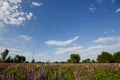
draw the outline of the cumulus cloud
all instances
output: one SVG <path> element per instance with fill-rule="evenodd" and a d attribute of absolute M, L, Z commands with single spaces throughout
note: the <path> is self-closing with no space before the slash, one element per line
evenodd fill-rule
<path fill-rule="evenodd" d="M 35 6 L 40 7 L 38 6 L 43 6 L 43 3 L 39 2 L 32 2 L 32 5 Z"/>
<path fill-rule="evenodd" d="M 33 38 L 31 36 L 25 35 L 20 35 L 19 38 L 21 38 L 25 40 L 25 41 L 29 41 Z"/>
<path fill-rule="evenodd" d="M 72 39 L 64 41 L 61 41 L 51 40 L 44 42 L 49 45 L 61 46 L 65 46 L 70 44 L 77 40 L 79 37 L 80 36 L 77 36 Z"/>
<path fill-rule="evenodd" d="M 120 8 L 119 7 L 116 11 L 116 13 L 120 12 Z"/>
<path fill-rule="evenodd" d="M 96 8 L 93 4 L 89 6 L 88 9 L 92 12 L 93 12 L 97 9 Z"/>
<path fill-rule="evenodd" d="M 103 44 L 108 43 L 119 42 L 120 41 L 120 37 L 118 36 L 114 36 L 116 37 L 103 37 L 99 38 L 93 42 L 98 43 L 105 43 Z"/>
<path fill-rule="evenodd" d="M 22 11 L 22 6 L 20 4 L 24 1 L 22 0 L 0 0 L 0 20 L 2 23 L 0 24 L 4 24 L 17 25 L 21 25 L 24 21 L 29 20 L 30 20 L 33 15 L 31 12 L 27 12 L 29 13 Z"/>
<path fill-rule="evenodd" d="M 63 54 L 68 53 L 72 53 L 80 51 L 81 48 L 84 48 L 82 47 L 69 47 L 65 48 L 57 48 L 55 54 Z"/>

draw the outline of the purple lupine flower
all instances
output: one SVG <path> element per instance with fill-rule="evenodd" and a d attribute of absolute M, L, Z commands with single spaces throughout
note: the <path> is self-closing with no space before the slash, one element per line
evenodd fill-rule
<path fill-rule="evenodd" d="M 91 78 L 90 73 L 90 72 L 86 72 L 86 78 L 90 80 L 90 76 Z"/>
<path fill-rule="evenodd" d="M 45 80 L 45 73 L 43 69 L 39 69 L 39 75 L 38 80 Z"/>
<path fill-rule="evenodd" d="M 31 80 L 34 80 L 35 74 L 33 70 L 31 73 Z"/>
<path fill-rule="evenodd" d="M 14 80 L 14 75 L 12 75 L 12 79 L 10 80 Z"/>
<path fill-rule="evenodd" d="M 81 78 L 79 72 L 75 72 L 75 74 L 74 72 L 76 80 L 81 80 Z"/>
<path fill-rule="evenodd" d="M 31 80 L 31 71 L 32 70 L 28 71 L 28 80 Z"/>
<path fill-rule="evenodd" d="M 12 80 L 12 74 L 10 74 L 8 78 L 10 79 L 8 80 Z"/>

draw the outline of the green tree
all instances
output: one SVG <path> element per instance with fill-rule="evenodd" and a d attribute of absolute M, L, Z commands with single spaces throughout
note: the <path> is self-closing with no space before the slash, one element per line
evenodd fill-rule
<path fill-rule="evenodd" d="M 95 63 L 97 61 L 93 60 L 92 59 L 92 63 Z"/>
<path fill-rule="evenodd" d="M 32 59 L 31 63 L 35 63 L 35 59 Z"/>
<path fill-rule="evenodd" d="M 10 55 L 5 61 L 7 63 L 12 63 L 13 61 L 13 60 Z"/>
<path fill-rule="evenodd" d="M 82 61 L 84 63 L 90 63 L 90 59 L 88 58 Z"/>
<path fill-rule="evenodd" d="M 78 63 L 80 60 L 80 55 L 76 53 L 77 54 L 71 54 L 70 57 L 71 62 L 76 63 Z"/>
<path fill-rule="evenodd" d="M 69 59 L 68 58 L 67 63 L 71 63 L 71 59 Z"/>
<path fill-rule="evenodd" d="M 26 60 L 25 56 L 20 56 L 20 62 L 23 63 L 26 61 Z"/>
<path fill-rule="evenodd" d="M 117 52 L 113 54 L 113 58 L 114 62 L 120 62 L 120 51 L 118 52 Z"/>
<path fill-rule="evenodd" d="M 5 51 L 1 53 L 3 63 L 4 61 L 5 63 L 5 60 L 9 52 L 8 48 L 7 50 L 6 48 Z"/>
<path fill-rule="evenodd" d="M 97 62 L 104 63 L 113 62 L 113 59 L 112 54 L 111 54 L 107 52 L 102 52 L 101 55 L 98 55 L 97 60 Z"/>
<path fill-rule="evenodd" d="M 16 55 L 14 58 L 14 62 L 17 63 L 22 63 L 26 61 L 26 58 L 24 56 Z"/>

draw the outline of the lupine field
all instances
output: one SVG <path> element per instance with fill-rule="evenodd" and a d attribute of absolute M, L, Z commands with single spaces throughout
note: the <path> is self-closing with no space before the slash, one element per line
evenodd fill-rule
<path fill-rule="evenodd" d="M 120 80 L 120 64 L 118 63 L 89 63 L 81 64 L 83 63 L 77 64 L 41 64 L 35 63 L 31 64 L 33 63 L 18 64 L 12 63 L 13 64 L 9 63 L 0 63 L 0 80 Z"/>

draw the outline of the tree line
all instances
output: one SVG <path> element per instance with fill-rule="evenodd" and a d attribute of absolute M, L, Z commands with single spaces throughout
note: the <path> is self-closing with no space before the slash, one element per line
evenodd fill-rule
<path fill-rule="evenodd" d="M 120 51 L 116 52 L 112 54 L 111 54 L 108 52 L 103 52 L 99 55 L 98 55 L 96 60 L 91 60 L 88 58 L 81 61 L 83 63 L 119 63 L 120 61 Z M 0 62 L 7 63 L 14 63 L 12 62 L 17 63 L 21 63 L 28 62 L 27 60 L 26 62 L 26 57 L 22 55 L 17 55 L 13 58 L 10 57 L 12 56 L 8 56 L 9 50 L 7 49 L 5 49 L 1 54 Z M 80 55 L 76 53 L 72 53 L 74 54 L 71 54 L 69 59 L 65 62 L 60 62 L 63 63 L 79 63 L 81 59 Z M 35 59 L 31 59 L 33 60 L 30 62 L 34 63 L 35 61 Z M 57 62 L 56 62 L 54 63 L 59 63 Z M 39 60 L 38 62 L 40 62 Z"/>
<path fill-rule="evenodd" d="M 13 58 L 12 59 L 10 55 L 8 58 L 7 58 L 9 51 L 8 49 L 5 49 L 1 54 L 2 57 L 0 58 L 0 62 L 9 63 L 14 63 L 12 62 L 17 63 L 24 63 L 26 61 L 26 57 L 25 56 L 17 55 Z"/>
<path fill-rule="evenodd" d="M 91 63 L 89 62 L 96 63 L 94 62 L 103 63 L 119 63 L 120 61 L 120 51 L 113 53 L 113 55 L 108 52 L 103 52 L 99 55 L 97 57 L 96 62 L 95 60 L 91 60 L 88 58 L 84 60 L 81 61 L 84 63 Z M 69 58 L 67 62 L 74 63 L 79 63 L 80 61 L 80 55 L 78 54 L 71 54 L 70 56 L 70 60 Z"/>

